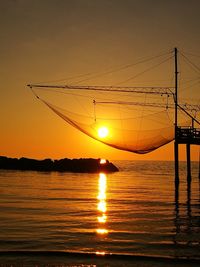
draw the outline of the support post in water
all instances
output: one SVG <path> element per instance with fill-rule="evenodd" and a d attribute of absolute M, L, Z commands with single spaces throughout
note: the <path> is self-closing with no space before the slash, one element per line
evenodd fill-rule
<path fill-rule="evenodd" d="M 175 168 L 175 184 L 178 185 L 179 183 L 179 151 L 178 142 L 175 137 L 174 148 L 174 152 Z"/>
<path fill-rule="evenodd" d="M 191 182 L 191 163 L 190 148 L 190 143 L 187 143 L 186 146 L 187 162 L 187 179 L 188 183 Z"/>

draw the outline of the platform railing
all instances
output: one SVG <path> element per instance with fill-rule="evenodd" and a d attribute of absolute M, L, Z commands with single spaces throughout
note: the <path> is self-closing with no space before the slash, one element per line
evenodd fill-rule
<path fill-rule="evenodd" d="M 190 126 L 178 126 L 176 129 L 176 137 L 178 141 L 178 142 L 185 143 L 190 143 L 199 144 L 200 142 L 200 130 L 199 128 L 195 128 Z"/>

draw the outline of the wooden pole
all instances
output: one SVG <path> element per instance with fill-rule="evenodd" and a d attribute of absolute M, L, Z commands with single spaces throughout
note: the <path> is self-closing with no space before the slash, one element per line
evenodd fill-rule
<path fill-rule="evenodd" d="M 188 142 L 186 145 L 187 162 L 187 180 L 189 184 L 191 181 L 191 164 L 190 149 L 190 145 Z"/>
<path fill-rule="evenodd" d="M 178 142 L 179 141 L 175 140 L 174 145 L 174 152 L 175 168 L 175 183 L 176 185 L 179 184 L 179 151 Z"/>
<path fill-rule="evenodd" d="M 178 65 L 177 54 L 178 52 L 176 47 L 174 50 L 175 66 L 174 64 L 175 70 L 175 94 L 174 98 L 175 106 L 175 123 L 174 127 L 175 129 L 175 137 L 174 148 L 174 152 L 175 170 L 175 184 L 179 184 L 179 164 L 178 147 L 177 133 L 178 119 Z"/>
<path fill-rule="evenodd" d="M 198 175 L 199 181 L 199 201 L 200 199 L 200 148 L 199 151 L 199 160 L 198 164 L 199 170 L 197 171 L 199 171 Z"/>

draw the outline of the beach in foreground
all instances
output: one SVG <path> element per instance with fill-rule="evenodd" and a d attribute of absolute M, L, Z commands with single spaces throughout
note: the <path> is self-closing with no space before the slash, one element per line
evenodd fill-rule
<path fill-rule="evenodd" d="M 58 252 L 9 252 L 5 253 L 0 253 L 0 260 L 1 266 L 39 266 L 72 267 L 124 267 L 135 267 L 139 266 L 148 267 L 178 266 L 184 267 L 191 266 L 195 267 L 199 266 L 199 260 L 175 259 L 154 257 L 142 256 L 135 256 L 113 255 L 106 255 L 102 256 L 81 254 L 74 253 Z"/>

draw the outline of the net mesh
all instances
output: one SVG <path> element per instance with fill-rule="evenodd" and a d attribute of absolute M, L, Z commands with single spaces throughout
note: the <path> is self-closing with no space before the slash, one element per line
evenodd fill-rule
<path fill-rule="evenodd" d="M 98 92 L 73 91 L 67 92 L 63 89 L 33 89 L 38 98 L 54 112 L 65 121 L 69 124 L 85 134 L 105 144 L 115 148 L 140 154 L 148 153 L 174 140 L 174 110 L 172 109 L 173 99 L 167 95 L 156 95 L 126 93 Z M 186 126 L 190 123 L 183 113 L 179 112 L 179 124 Z"/>

